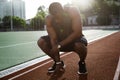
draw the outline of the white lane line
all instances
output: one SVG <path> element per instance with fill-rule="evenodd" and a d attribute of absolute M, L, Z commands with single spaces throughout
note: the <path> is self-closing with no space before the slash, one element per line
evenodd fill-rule
<path fill-rule="evenodd" d="M 12 80 L 21 76 L 30 72 L 43 66 L 53 61 L 54 60 L 49 60 L 51 61 L 48 61 L 40 65 L 29 70 L 20 74 L 13 77 L 7 80 Z M 62 57 L 66 56 L 72 53 L 73 52 L 70 52 L 61 56 Z"/>
<path fill-rule="evenodd" d="M 120 57 L 119 55 L 119 59 L 117 67 L 113 80 L 119 80 L 120 70 Z"/>
<path fill-rule="evenodd" d="M 3 48 L 14 47 L 19 45 L 28 44 L 36 42 L 37 41 L 31 41 L 33 42 L 29 42 L 16 44 L 5 46 L 1 46 L 0 49 Z"/>
<path fill-rule="evenodd" d="M 27 62 L 21 64 L 10 68 L 6 69 L 2 71 L 0 71 L 0 78 L 1 78 L 14 73 L 21 70 L 33 65 L 34 65 L 45 60 L 49 59 L 49 56 L 45 55 L 45 56 L 37 58 Z M 39 51 L 39 53 L 40 53 L 40 52 Z M 38 54 L 38 53 L 37 52 L 37 54 Z"/>
<path fill-rule="evenodd" d="M 88 40 L 89 43 L 92 44 L 90 43 L 103 38 L 115 33 L 119 31 L 115 31 L 113 32 L 112 32 L 103 36 L 97 35 L 99 36 L 101 36 L 94 39 Z"/>

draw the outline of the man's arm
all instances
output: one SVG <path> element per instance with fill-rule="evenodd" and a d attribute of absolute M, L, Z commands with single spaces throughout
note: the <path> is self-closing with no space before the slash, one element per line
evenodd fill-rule
<path fill-rule="evenodd" d="M 52 46 L 52 47 L 56 45 L 57 43 L 57 37 L 55 32 L 52 26 L 51 25 L 51 16 L 49 14 L 46 18 L 46 25 L 48 34 L 50 37 L 51 42 Z"/>
<path fill-rule="evenodd" d="M 69 10 L 69 13 L 72 19 L 72 26 L 73 32 L 70 34 L 72 35 L 70 35 L 64 40 L 60 42 L 61 47 L 62 46 L 66 46 L 65 45 L 71 42 L 75 39 L 81 36 L 82 34 L 82 25 L 80 16 L 79 11 L 75 8 L 73 8 Z"/>
<path fill-rule="evenodd" d="M 56 62 L 60 62 L 60 58 L 58 46 L 57 37 L 55 32 L 52 26 L 51 25 L 51 16 L 50 15 L 46 17 L 46 19 L 47 31 L 50 37 L 52 48 L 50 52 L 50 55 L 51 53 L 53 57 L 54 55 L 54 61 Z"/>

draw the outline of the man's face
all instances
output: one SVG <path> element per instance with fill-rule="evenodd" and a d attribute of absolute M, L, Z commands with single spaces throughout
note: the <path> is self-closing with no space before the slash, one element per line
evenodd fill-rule
<path fill-rule="evenodd" d="M 56 18 L 61 18 L 62 17 L 62 13 L 58 11 L 59 12 L 57 12 L 53 14 L 52 15 Z"/>
<path fill-rule="evenodd" d="M 57 13 L 53 15 L 55 18 L 60 18 L 61 16 L 61 14 L 59 13 Z"/>
<path fill-rule="evenodd" d="M 58 9 L 60 10 L 54 9 L 56 10 L 53 10 L 49 13 L 52 15 L 56 18 L 58 18 L 62 17 L 62 13 L 63 13 L 62 9 Z"/>

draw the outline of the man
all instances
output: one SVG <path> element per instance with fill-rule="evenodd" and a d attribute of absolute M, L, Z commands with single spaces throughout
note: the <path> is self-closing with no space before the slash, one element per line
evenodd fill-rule
<path fill-rule="evenodd" d="M 43 36 L 38 40 L 38 44 L 41 49 L 49 56 L 53 59 L 55 63 L 54 63 L 52 67 L 48 69 L 48 72 L 53 72 L 62 71 L 60 70 L 64 69 L 64 65 L 63 61 L 60 60 L 60 56 L 59 52 L 61 51 L 68 52 L 73 51 L 77 53 L 80 58 L 80 60 L 78 64 L 79 66 L 78 74 L 86 74 L 87 72 L 85 63 L 85 59 L 87 54 L 87 41 L 84 36 L 82 32 L 82 25 L 80 16 L 79 12 L 76 8 L 70 7 L 63 8 L 60 3 L 56 2 L 50 4 L 49 9 L 49 13 L 50 13 L 46 18 L 46 25 L 48 34 L 47 36 Z"/>

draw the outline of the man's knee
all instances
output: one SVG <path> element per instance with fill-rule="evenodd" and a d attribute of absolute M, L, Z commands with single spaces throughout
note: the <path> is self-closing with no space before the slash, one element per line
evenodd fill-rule
<path fill-rule="evenodd" d="M 82 51 L 80 50 L 87 50 L 87 46 L 86 46 L 82 43 L 79 42 L 75 43 L 75 48 L 74 46 L 75 50 L 77 50 L 78 52 L 78 50 Z"/>
<path fill-rule="evenodd" d="M 41 38 L 37 41 L 38 46 L 41 47 L 42 47 L 43 44 L 45 44 L 45 40 Z"/>
<path fill-rule="evenodd" d="M 82 43 L 78 42 L 76 44 L 75 42 L 75 47 L 78 48 L 84 47 L 86 46 Z"/>
<path fill-rule="evenodd" d="M 84 61 L 85 57 L 86 59 L 87 53 L 87 46 L 86 46 L 82 43 L 76 43 L 75 46 L 75 51 L 79 56 L 81 59 L 82 60 Z"/>

